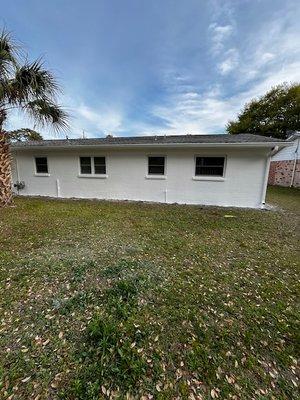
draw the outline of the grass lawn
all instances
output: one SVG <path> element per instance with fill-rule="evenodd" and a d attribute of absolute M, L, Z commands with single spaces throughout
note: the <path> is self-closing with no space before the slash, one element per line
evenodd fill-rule
<path fill-rule="evenodd" d="M 277 211 L 263 211 L 120 202 L 68 201 L 16 198 L 14 208 L 0 209 L 0 398 L 7 399 L 180 399 L 299 399 L 299 370 L 297 364 L 299 353 L 299 272 L 298 233 L 300 217 L 300 190 L 271 187 L 268 201 L 282 208 Z"/>

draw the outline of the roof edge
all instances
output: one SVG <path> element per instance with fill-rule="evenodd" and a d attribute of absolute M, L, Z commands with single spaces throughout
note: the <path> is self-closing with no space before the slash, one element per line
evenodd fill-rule
<path fill-rule="evenodd" d="M 56 150 L 75 149 L 108 148 L 139 148 L 148 147 L 181 148 L 196 148 L 203 147 L 207 148 L 222 147 L 239 147 L 270 148 L 278 146 L 279 147 L 287 147 L 292 145 L 292 143 L 287 141 L 269 142 L 265 142 L 250 142 L 228 143 L 221 142 L 217 143 L 157 143 L 121 144 L 112 143 L 94 144 L 89 145 L 85 144 L 79 144 L 73 145 L 71 144 L 58 146 L 49 144 L 45 145 L 23 146 L 24 145 L 18 146 L 18 144 L 14 144 L 10 146 L 11 151 L 20 150 L 48 149 L 58 149 Z"/>

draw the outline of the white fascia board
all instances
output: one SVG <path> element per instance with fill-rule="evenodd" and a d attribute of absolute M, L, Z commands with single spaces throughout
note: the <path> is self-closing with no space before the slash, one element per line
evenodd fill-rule
<path fill-rule="evenodd" d="M 221 148 L 225 147 L 240 148 L 272 148 L 277 146 L 281 148 L 293 145 L 291 142 L 259 142 L 261 143 L 253 142 L 254 143 L 248 142 L 246 143 L 165 143 L 137 144 L 110 144 L 92 145 L 66 145 L 59 146 L 45 145 L 37 146 L 39 145 L 31 146 L 14 146 L 10 148 L 12 152 L 16 151 L 39 150 L 45 149 L 58 150 L 62 150 L 87 149 L 92 149 L 113 148 L 117 149 L 136 148 L 155 148 L 159 147 L 170 148 Z"/>

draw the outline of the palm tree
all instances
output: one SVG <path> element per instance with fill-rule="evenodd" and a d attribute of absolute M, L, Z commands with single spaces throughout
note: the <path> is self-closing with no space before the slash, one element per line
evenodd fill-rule
<path fill-rule="evenodd" d="M 14 41 L 8 32 L 2 31 L 0 34 L 0 206 L 4 206 L 12 203 L 11 174 L 11 158 L 7 133 L 4 129 L 4 125 L 13 109 L 18 109 L 26 113 L 39 126 L 51 125 L 56 131 L 68 128 L 67 117 L 67 113 L 57 104 L 56 97 L 59 91 L 59 87 L 52 73 L 43 68 L 43 64 L 41 60 L 37 60 L 33 62 L 28 62 L 25 58 L 21 56 L 19 47 Z"/>

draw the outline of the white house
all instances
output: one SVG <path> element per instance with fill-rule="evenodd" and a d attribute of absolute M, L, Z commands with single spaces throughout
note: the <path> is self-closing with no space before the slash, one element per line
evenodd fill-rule
<path fill-rule="evenodd" d="M 274 155 L 271 159 L 269 178 L 269 184 L 271 185 L 300 187 L 300 132 L 294 132 L 287 140 L 291 142 L 291 146 L 283 148 Z"/>
<path fill-rule="evenodd" d="M 16 191 L 21 195 L 46 196 L 68 198 L 90 198 L 147 201 L 167 203 L 195 204 L 260 208 L 264 204 L 271 154 L 275 151 L 286 146 L 286 142 L 270 138 L 246 134 L 239 135 L 185 135 L 177 136 L 109 137 L 94 139 L 80 139 L 50 140 L 16 143 L 11 146 L 13 158 L 13 182 Z"/>

